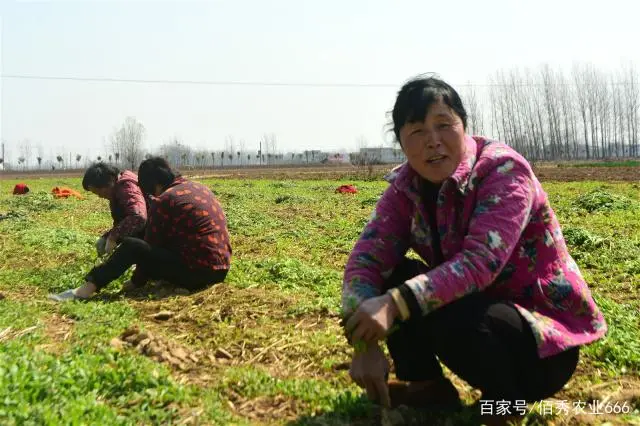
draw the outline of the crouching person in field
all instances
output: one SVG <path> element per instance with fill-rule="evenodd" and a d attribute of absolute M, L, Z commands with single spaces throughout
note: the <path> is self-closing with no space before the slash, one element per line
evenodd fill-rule
<path fill-rule="evenodd" d="M 435 78 L 416 78 L 401 87 L 392 113 L 394 132 L 408 160 L 386 177 L 390 184 L 375 207 L 375 211 L 351 253 L 344 275 L 343 302 L 345 333 L 355 349 L 349 373 L 373 401 L 389 406 L 401 404 L 424 408 L 461 407 L 458 391 L 444 375 L 440 362 L 483 394 L 482 399 L 495 401 L 509 401 L 511 414 L 523 414 L 513 408 L 549 397 L 561 389 L 572 376 L 577 365 L 580 347 L 603 337 L 608 327 L 567 247 L 558 222 L 545 193 L 526 160 L 505 144 L 466 134 L 466 114 L 458 94 L 447 84 Z M 395 367 L 396 380 L 388 381 L 389 364 L 379 343 L 385 341 Z M 410 247 L 426 262 L 405 258 Z"/>
<path fill-rule="evenodd" d="M 201 290 L 212 284 L 222 282 L 229 271 L 232 251 L 224 213 L 220 204 L 209 188 L 181 177 L 163 158 L 153 157 L 142 162 L 138 172 L 140 186 L 145 194 L 154 196 L 150 206 L 149 217 L 144 239 L 125 238 L 105 263 L 92 269 L 87 275 L 85 285 L 51 297 L 56 300 L 87 299 L 128 270 L 133 265 L 137 265 L 132 278 L 125 286 L 127 290 L 144 286 L 150 279 L 167 281 L 174 285 L 192 290 Z"/>
<path fill-rule="evenodd" d="M 82 184 L 84 189 L 93 193 L 99 197 L 108 200 L 113 223 L 112 228 L 101 236 L 96 243 L 96 249 L 99 257 L 111 253 L 116 246 L 126 237 L 143 238 L 147 219 L 147 203 L 139 186 L 137 175 L 129 170 L 120 172 L 117 168 L 107 164 L 100 162 L 90 166 L 85 173 Z"/>

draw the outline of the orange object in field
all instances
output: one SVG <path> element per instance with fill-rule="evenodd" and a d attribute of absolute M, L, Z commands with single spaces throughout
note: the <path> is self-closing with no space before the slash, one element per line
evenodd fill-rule
<path fill-rule="evenodd" d="M 81 194 L 78 192 L 72 189 L 64 187 L 56 187 L 52 189 L 52 193 L 55 198 L 64 198 L 75 197 L 79 199 L 83 198 Z"/>

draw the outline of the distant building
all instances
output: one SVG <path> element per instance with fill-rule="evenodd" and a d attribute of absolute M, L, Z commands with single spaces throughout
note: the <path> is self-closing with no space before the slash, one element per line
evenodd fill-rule
<path fill-rule="evenodd" d="M 355 162 L 362 164 L 377 164 L 400 163 L 404 162 L 406 158 L 403 151 L 399 148 L 383 147 L 376 148 L 360 148 L 359 152 L 352 154 L 352 163 L 355 158 Z"/>
<path fill-rule="evenodd" d="M 348 154 L 342 153 L 328 153 L 330 154 L 326 154 L 326 155 L 322 161 L 325 164 L 348 164 L 350 163 L 350 159 Z"/>

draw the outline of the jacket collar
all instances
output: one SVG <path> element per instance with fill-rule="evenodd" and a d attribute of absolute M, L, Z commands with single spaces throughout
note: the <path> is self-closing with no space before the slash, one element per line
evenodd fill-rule
<path fill-rule="evenodd" d="M 443 188 L 453 184 L 459 193 L 466 195 L 471 174 L 477 160 L 478 144 L 482 140 L 469 136 L 465 136 L 465 153 L 460 163 L 454 172 L 443 184 Z M 420 197 L 421 178 L 409 164 L 410 163 L 406 162 L 393 169 L 384 178 L 385 180 L 407 195 L 411 199 L 416 202 Z"/>

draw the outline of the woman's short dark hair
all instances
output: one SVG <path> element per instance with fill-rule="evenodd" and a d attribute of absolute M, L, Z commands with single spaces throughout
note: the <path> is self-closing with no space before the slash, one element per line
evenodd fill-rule
<path fill-rule="evenodd" d="M 143 192 L 147 194 L 153 194 L 157 185 L 160 185 L 164 190 L 168 188 L 180 174 L 179 172 L 173 170 L 165 158 L 157 156 L 152 156 L 142 162 L 139 167 L 138 174 L 138 183 Z"/>
<path fill-rule="evenodd" d="M 432 75 L 421 75 L 411 79 L 404 84 L 398 93 L 392 113 L 392 120 L 393 130 L 397 141 L 400 142 L 400 130 L 406 123 L 423 122 L 430 107 L 441 99 L 448 106 L 459 116 L 462 121 L 464 129 L 466 130 L 467 118 L 467 114 L 459 94 L 448 84 Z"/>
<path fill-rule="evenodd" d="M 88 191 L 89 187 L 98 188 L 106 188 L 113 184 L 117 180 L 120 173 L 119 169 L 103 162 L 98 162 L 92 164 L 85 172 L 82 183 L 83 188 Z"/>

